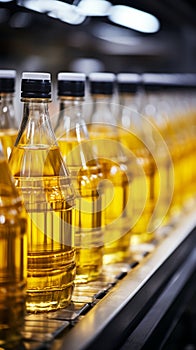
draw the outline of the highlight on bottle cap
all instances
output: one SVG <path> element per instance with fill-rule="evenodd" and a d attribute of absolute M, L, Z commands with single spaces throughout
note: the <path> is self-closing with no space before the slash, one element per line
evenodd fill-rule
<path fill-rule="evenodd" d="M 51 75 L 50 73 L 36 72 L 23 72 L 22 74 L 21 89 L 21 97 L 24 98 L 50 98 L 51 96 Z"/>
<path fill-rule="evenodd" d="M 162 90 L 163 89 L 173 88 L 173 82 L 174 84 L 173 76 L 175 76 L 171 73 L 154 73 L 148 72 L 142 74 L 142 80 L 143 86 L 146 91 L 158 92 Z"/>
<path fill-rule="evenodd" d="M 86 77 L 84 73 L 68 72 L 62 72 L 58 73 L 57 79 L 60 81 L 85 81 Z"/>
<path fill-rule="evenodd" d="M 51 75 L 50 73 L 34 72 L 23 72 L 22 75 L 22 79 L 35 80 L 51 80 Z"/>
<path fill-rule="evenodd" d="M 134 73 L 118 73 L 117 76 L 117 82 L 120 83 L 138 83 L 141 79 L 141 78 L 140 74 Z"/>
<path fill-rule="evenodd" d="M 0 78 L 15 79 L 16 75 L 16 70 L 0 70 Z"/>
<path fill-rule="evenodd" d="M 84 97 L 85 93 L 85 84 L 86 76 L 84 73 L 66 72 L 61 72 L 57 74 L 58 84 L 58 96 L 71 97 Z"/>
<path fill-rule="evenodd" d="M 114 82 L 115 80 L 115 75 L 114 73 L 102 72 L 93 72 L 88 75 L 90 81 L 107 82 Z"/>

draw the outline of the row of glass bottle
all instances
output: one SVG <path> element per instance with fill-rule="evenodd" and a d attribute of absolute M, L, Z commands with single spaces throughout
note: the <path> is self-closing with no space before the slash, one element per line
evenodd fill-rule
<path fill-rule="evenodd" d="M 156 106 L 169 106 L 170 93 L 166 99 L 161 93 L 161 100 L 150 97 L 145 105 L 145 115 L 151 113 L 151 118 L 140 115 L 142 95 L 138 94 L 138 88 L 141 76 L 135 75 L 118 75 L 119 97 L 118 103 L 113 103 L 115 74 L 90 74 L 89 79 L 89 89 L 93 101 L 92 117 L 88 126 L 82 116 L 83 101 L 86 81 L 84 74 L 73 74 L 61 73 L 58 77 L 58 93 L 60 101 L 60 110 L 54 135 L 48 114 L 48 103 L 50 99 L 50 75 L 40 74 L 24 73 L 22 80 L 22 100 L 24 104 L 24 113 L 20 128 L 14 136 L 15 146 L 9 161 L 10 168 L 15 179 L 15 184 L 21 192 L 27 214 L 28 257 L 27 298 L 26 306 L 28 311 L 46 311 L 66 306 L 70 302 L 74 282 L 84 282 L 98 277 L 104 264 L 125 260 L 130 254 L 130 244 L 145 242 L 153 238 L 156 228 L 174 218 L 182 207 L 185 197 L 193 195 L 193 186 L 194 168 L 192 163 L 194 156 L 194 147 L 188 153 L 185 142 L 181 140 L 180 155 L 177 160 L 171 150 L 176 150 L 175 144 L 177 135 L 183 131 L 175 125 L 184 122 L 184 118 L 174 117 L 173 108 L 172 124 L 168 119 L 169 113 L 155 113 L 155 119 L 152 112 L 156 110 Z M 23 277 L 24 263 L 19 264 L 22 248 L 25 256 L 24 241 L 25 226 L 23 217 L 23 234 L 12 240 L 12 249 L 5 249 L 3 261 L 9 260 L 9 255 L 14 253 L 15 275 Z M 183 181 L 190 190 L 183 198 L 180 186 L 177 169 L 183 169 L 184 175 Z M 2 128 L 1 138 L 4 148 L 11 130 L 5 130 L 8 126 Z M 192 128 L 184 130 L 188 136 L 191 129 L 195 147 L 194 132 L 195 115 L 191 113 Z M 185 164 L 192 164 L 192 174 L 188 173 L 189 178 L 185 176 Z M 11 101 L 12 96 L 8 92 L 7 100 Z M 5 97 L 5 93 L 1 93 L 1 103 Z M 88 100 L 84 108 L 92 106 Z M 9 245 L 10 238 L 4 241 Z M 180 104 L 184 105 L 184 96 Z M 8 129 L 13 128 L 12 122 Z M 149 85 L 157 86 L 155 82 Z"/>

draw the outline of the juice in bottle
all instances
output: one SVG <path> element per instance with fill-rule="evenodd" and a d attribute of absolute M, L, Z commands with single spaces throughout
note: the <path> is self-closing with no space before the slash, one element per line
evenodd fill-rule
<path fill-rule="evenodd" d="M 4 153 L 7 159 L 9 159 L 18 131 L 18 127 L 16 117 L 15 115 L 14 100 L 15 85 L 16 71 L 14 70 L 0 70 L 0 138 L 2 145 Z"/>
<path fill-rule="evenodd" d="M 11 349 L 15 348 L 21 339 L 21 332 L 24 321 L 25 312 L 26 292 L 27 266 L 27 230 L 26 213 L 20 196 L 14 184 L 14 181 L 11 175 L 6 158 L 3 155 L 0 147 L 0 231 L 0 347 Z"/>
<path fill-rule="evenodd" d="M 98 278 L 102 270 L 103 244 L 103 234 L 102 223 L 103 219 L 102 206 L 102 192 L 100 184 L 102 179 L 102 170 L 95 157 L 92 150 L 92 146 L 89 139 L 87 127 L 83 118 L 82 111 L 85 89 L 85 75 L 81 73 L 70 73 L 62 72 L 58 74 L 58 94 L 60 102 L 60 107 L 59 116 L 55 130 L 56 135 L 61 152 L 69 168 L 76 194 L 76 208 L 75 231 L 76 263 L 76 274 L 75 283 L 84 283 Z"/>
<path fill-rule="evenodd" d="M 89 134 L 92 141 L 94 151 L 102 167 L 104 183 L 105 203 L 103 212 L 105 217 L 104 234 L 104 250 L 103 263 L 107 264 L 125 261 L 130 258 L 130 228 L 132 224 L 132 203 L 131 198 L 133 174 L 133 168 L 130 161 L 124 151 L 119 138 L 118 130 L 113 113 L 111 111 L 111 101 L 114 91 L 115 74 L 110 73 L 91 73 L 89 76 L 89 83 L 90 93 L 93 101 L 93 105 L 89 128 Z"/>
<path fill-rule="evenodd" d="M 16 142 L 9 161 L 12 173 L 15 179 L 15 184 L 20 190 L 23 197 L 27 213 L 28 235 L 27 302 L 26 303 L 27 311 L 34 312 L 49 311 L 64 307 L 70 303 L 74 285 L 75 271 L 74 227 L 75 223 L 75 196 L 69 172 L 64 162 L 55 138 L 51 125 L 48 110 L 48 103 L 50 99 L 51 84 L 49 73 L 32 73 L 24 72 L 22 78 L 22 100 L 24 103 L 24 113 L 23 118 Z"/>

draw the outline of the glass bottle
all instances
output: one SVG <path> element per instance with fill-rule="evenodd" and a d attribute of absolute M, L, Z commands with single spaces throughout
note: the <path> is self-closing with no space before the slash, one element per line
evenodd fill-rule
<path fill-rule="evenodd" d="M 182 128 L 186 128 L 187 136 L 187 141 L 189 141 L 189 154 L 192 158 L 189 163 L 190 171 L 188 172 L 189 176 L 188 175 L 189 187 L 187 193 L 189 197 L 187 200 L 189 203 L 189 199 L 191 202 L 195 201 L 196 191 L 196 170 L 195 166 L 196 144 L 196 100 L 196 74 L 192 73 L 181 73 L 183 76 L 184 84 L 184 88 L 182 92 L 184 97 L 183 100 L 183 114 L 181 120 L 182 121 L 181 126 Z M 180 96 L 180 100 L 181 98 L 183 96 Z M 188 146 L 187 149 L 188 152 Z M 187 166 L 188 168 L 188 163 Z"/>
<path fill-rule="evenodd" d="M 178 165 L 176 173 L 175 182 L 177 186 L 176 195 L 179 204 L 181 204 L 179 212 L 185 207 L 190 208 L 194 202 L 193 199 L 194 189 L 193 182 L 195 166 L 194 167 L 195 159 L 195 152 L 194 148 L 195 140 L 195 135 L 192 128 L 192 123 L 190 109 L 191 101 L 190 99 L 194 82 L 192 74 L 179 73 L 177 74 L 170 74 L 170 81 L 171 79 L 169 90 L 170 95 L 168 98 L 171 108 L 170 116 L 171 122 L 171 127 L 173 128 L 175 135 L 173 146 L 173 154 L 178 154 Z"/>
<path fill-rule="evenodd" d="M 168 165 L 167 154 L 170 160 L 168 149 L 158 130 L 145 114 L 142 114 L 143 108 L 142 78 L 140 74 L 126 73 L 119 73 L 117 76 L 117 83 L 119 98 L 119 122 L 123 128 L 123 133 L 121 134 L 122 142 L 126 144 L 129 149 L 133 152 L 136 158 L 136 162 L 143 172 L 138 173 L 138 189 L 134 207 L 137 211 L 139 203 L 144 204 L 144 208 L 141 216 L 132 229 L 131 244 L 145 243 L 153 239 L 156 235 L 156 230 L 161 226 L 165 225 L 168 220 L 168 212 L 171 201 L 170 180 L 170 175 Z M 144 187 L 140 184 L 144 182 L 144 176 L 146 181 Z M 140 190 L 145 187 L 145 191 Z"/>
<path fill-rule="evenodd" d="M 15 116 L 14 101 L 15 84 L 16 72 L 15 70 L 0 70 L 0 138 L 5 156 L 9 159 L 10 154 L 13 147 L 17 135 L 18 129 L 17 121 Z"/>
<path fill-rule="evenodd" d="M 27 311 L 34 312 L 49 311 L 64 307 L 70 303 L 73 290 L 75 274 L 75 252 L 73 239 L 74 235 L 75 202 L 75 197 L 73 188 L 68 170 L 60 152 L 51 124 L 48 108 L 48 104 L 51 100 L 51 82 L 49 73 L 24 72 L 22 76 L 21 87 L 21 100 L 24 104 L 23 116 L 17 139 L 9 160 L 10 167 L 15 180 L 15 184 L 21 191 L 28 216 L 28 260 L 27 293 Z"/>
<path fill-rule="evenodd" d="M 21 337 L 20 332 L 22 328 L 25 314 L 26 283 L 27 273 L 27 225 L 25 209 L 20 196 L 15 186 L 6 158 L 3 153 L 1 142 L 0 145 L 0 348 L 12 349 L 17 347 Z"/>
<path fill-rule="evenodd" d="M 165 194 L 169 196 L 171 194 L 170 206 L 168 212 L 169 221 L 174 223 L 178 217 L 181 211 L 183 202 L 182 189 L 182 183 L 184 183 L 184 175 L 182 166 L 184 157 L 184 138 L 178 138 L 177 131 L 177 127 L 175 126 L 178 103 L 176 97 L 175 79 L 173 74 L 150 73 L 146 73 L 142 75 L 144 91 L 143 107 L 142 112 L 151 122 L 157 129 L 155 137 L 159 159 L 163 165 L 160 169 L 164 175 L 164 168 L 165 170 L 165 180 Z M 161 140 L 159 136 L 159 135 L 161 135 Z"/>
<path fill-rule="evenodd" d="M 60 102 L 59 111 L 59 116 L 55 130 L 56 135 L 61 152 L 65 161 L 69 168 L 76 193 L 76 212 L 75 235 L 76 257 L 76 282 L 83 283 L 97 278 L 100 274 L 102 270 L 103 243 L 102 216 L 102 198 L 100 182 L 102 178 L 101 168 L 96 159 L 92 151 L 92 146 L 90 143 L 87 127 L 83 115 L 83 110 L 85 91 L 85 74 L 81 73 L 70 73 L 62 72 L 58 74 L 58 97 Z"/>
<path fill-rule="evenodd" d="M 155 161 L 145 139 L 152 136 L 150 135 L 147 136 L 149 126 L 145 128 L 143 119 L 139 112 L 141 104 L 141 95 L 140 91 L 141 83 L 141 78 L 139 74 L 127 73 L 117 73 L 117 87 L 119 102 L 118 123 L 121 127 L 121 134 L 120 132 L 121 142 L 134 154 L 138 168 L 140 168 L 140 173 L 138 170 L 137 178 L 135 179 L 137 191 L 133 199 L 134 203 L 133 208 L 135 215 L 138 213 L 143 206 L 142 215 L 138 216 L 138 219 L 132 229 L 131 234 L 131 246 L 143 243 L 148 242 L 154 238 L 154 230 L 150 229 L 149 227 L 153 214 L 155 208 L 158 195 L 156 191 L 156 174 L 157 170 Z"/>
<path fill-rule="evenodd" d="M 115 117 L 115 105 L 113 104 L 115 77 L 113 73 L 92 73 L 89 76 L 89 92 L 92 99 L 92 109 L 89 127 L 89 134 L 92 141 L 94 151 L 97 156 L 102 167 L 103 175 L 105 186 L 105 196 L 104 213 L 105 217 L 104 234 L 104 252 L 103 261 L 104 265 L 113 263 L 122 262 L 130 258 L 130 231 L 132 216 L 131 188 L 133 177 L 133 171 L 130 160 L 127 156 L 120 141 L 118 128 Z"/>

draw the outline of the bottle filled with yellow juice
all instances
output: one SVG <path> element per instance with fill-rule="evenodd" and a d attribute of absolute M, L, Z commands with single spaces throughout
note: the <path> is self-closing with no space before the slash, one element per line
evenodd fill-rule
<path fill-rule="evenodd" d="M 160 185 L 158 173 L 158 165 L 156 161 L 156 154 L 154 150 L 154 141 L 152 135 L 153 130 L 150 123 L 144 119 L 140 112 L 142 99 L 140 90 L 141 86 L 141 77 L 139 74 L 129 73 L 119 73 L 117 76 L 117 87 L 119 103 L 118 119 L 118 124 L 121 128 L 120 135 L 121 141 L 134 155 L 137 166 L 140 170 L 134 180 L 136 189 L 134 199 L 133 209 L 135 215 L 139 212 L 141 207 L 143 207 L 142 214 L 138 218 L 131 230 L 131 246 L 144 243 L 149 242 L 155 237 L 155 229 L 160 223 L 162 219 L 158 213 L 161 204 L 159 203 L 160 191 Z"/>
<path fill-rule="evenodd" d="M 101 167 L 93 153 L 92 146 L 88 134 L 87 126 L 83 117 L 83 107 L 85 92 L 85 86 L 86 76 L 82 73 L 72 73 L 60 72 L 58 78 L 59 116 L 55 132 L 60 149 L 64 159 L 69 168 L 76 194 L 76 208 L 75 231 L 76 263 L 76 274 L 75 283 L 84 283 L 96 279 L 100 274 L 102 270 L 103 246 L 103 214 L 102 207 L 103 195 L 101 185 L 101 181 L 103 180 L 103 176 Z"/>
<path fill-rule="evenodd" d="M 27 266 L 27 225 L 25 209 L 20 196 L 14 184 L 14 180 L 9 169 L 7 161 L 2 152 L 2 147 L 0 143 L 0 348 L 7 349 L 16 349 L 21 339 L 21 332 L 24 321 L 25 312 L 26 292 Z"/>
<path fill-rule="evenodd" d="M 8 160 L 14 144 L 18 131 L 18 128 L 16 116 L 15 117 L 14 98 L 15 87 L 16 71 L 14 70 L 0 70 L 0 138 L 3 148 L 4 154 Z"/>
<path fill-rule="evenodd" d="M 171 108 L 171 122 L 172 127 L 175 132 L 175 136 L 176 140 L 174 148 L 175 152 L 179 151 L 179 163 L 178 172 L 176 173 L 177 193 L 181 200 L 181 206 L 187 206 L 189 207 L 192 202 L 193 204 L 195 189 L 193 183 L 195 168 L 194 164 L 195 162 L 195 138 L 194 127 L 192 123 L 191 113 L 191 100 L 190 98 L 195 85 L 195 80 L 194 75 L 182 73 L 176 74 L 170 74 L 170 85 L 169 89 L 170 95 L 168 98 L 170 102 Z M 177 180 L 181 172 L 179 183 L 178 184 Z"/>
<path fill-rule="evenodd" d="M 105 218 L 104 231 L 104 253 L 103 260 L 104 264 L 108 264 L 125 261 L 130 255 L 130 230 L 132 223 L 132 185 L 134 174 L 133 160 L 125 151 L 119 137 L 119 132 L 115 117 L 115 107 L 112 102 L 114 92 L 115 76 L 113 73 L 91 73 L 89 76 L 89 90 L 92 101 L 92 108 L 89 126 L 89 132 L 95 153 L 102 167 L 105 190 L 105 195 L 104 214 Z"/>
<path fill-rule="evenodd" d="M 194 202 L 196 195 L 196 170 L 195 166 L 196 144 L 196 74 L 192 73 L 190 74 L 185 74 L 184 73 L 183 78 L 185 81 L 185 89 L 183 90 L 184 94 L 184 100 L 183 117 L 182 119 L 183 123 L 182 127 L 185 128 L 186 126 L 187 133 L 191 146 L 192 160 L 190 164 L 191 168 L 189 179 L 189 185 L 190 183 L 189 191 L 189 195 Z"/>
<path fill-rule="evenodd" d="M 186 197 L 188 192 L 189 184 L 189 174 L 191 171 L 191 164 L 193 159 L 193 155 L 191 141 L 188 136 L 188 131 L 187 127 L 182 127 L 181 123 L 182 123 L 180 116 L 183 112 L 183 97 L 179 99 L 178 90 L 178 86 L 180 82 L 179 76 L 175 74 L 144 73 L 143 76 L 143 80 L 146 97 L 144 99 L 143 112 L 146 117 L 149 118 L 158 131 L 157 136 L 160 134 L 168 149 L 170 157 L 170 162 L 168 157 L 166 158 L 168 165 L 168 175 L 170 172 L 170 180 L 173 172 L 173 183 L 172 187 L 168 185 L 168 190 L 166 193 L 172 192 L 171 204 L 169 210 L 170 220 L 175 222 L 181 212 Z"/>
<path fill-rule="evenodd" d="M 51 82 L 49 73 L 24 72 L 22 76 L 21 87 L 21 96 L 24 104 L 23 117 L 15 145 L 10 157 L 9 162 L 12 173 L 15 179 L 15 184 L 19 188 L 24 200 L 25 207 L 27 212 L 28 226 L 28 253 L 27 298 L 26 303 L 27 311 L 32 312 L 40 312 L 53 310 L 64 307 L 70 303 L 74 285 L 75 271 L 74 227 L 75 223 L 75 196 L 69 172 L 60 152 L 51 124 L 48 109 L 48 103 L 51 97 Z"/>

